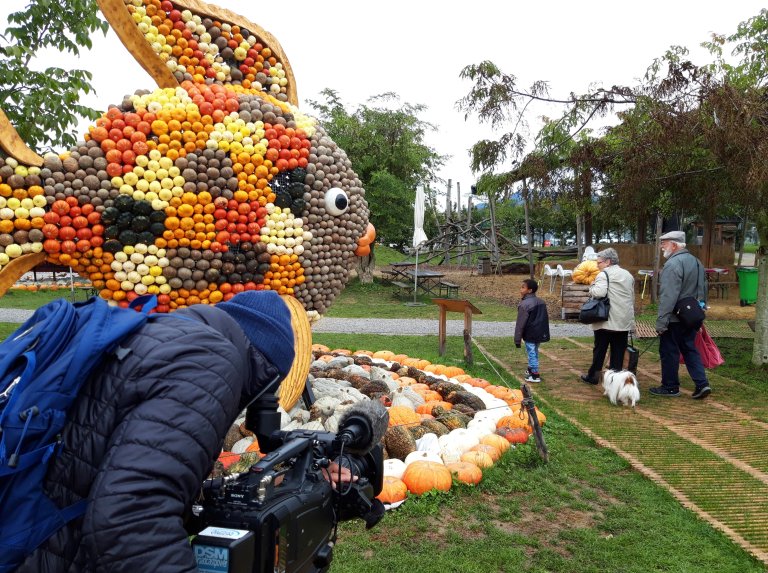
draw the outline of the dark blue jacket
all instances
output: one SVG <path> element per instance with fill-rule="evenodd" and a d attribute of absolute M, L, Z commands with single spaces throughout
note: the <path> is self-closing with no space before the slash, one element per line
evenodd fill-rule
<path fill-rule="evenodd" d="M 537 297 L 532 293 L 528 293 L 521 301 L 518 306 L 518 313 L 516 321 L 515 334 L 515 344 L 518 345 L 523 340 L 527 342 L 538 343 L 545 342 L 550 340 L 550 336 L 548 314 L 546 304 L 543 300 Z"/>
<path fill-rule="evenodd" d="M 196 564 L 182 520 L 220 452 L 226 432 L 251 395 L 278 374 L 274 366 L 250 344 L 237 323 L 223 311 L 203 304 L 176 312 L 193 320 L 167 316 L 152 320 L 120 345 L 131 350 L 122 360 L 112 357 L 85 383 L 63 432 L 64 448 L 48 472 L 46 487 L 51 498 L 62 506 L 88 498 L 86 514 L 58 532 L 26 560 L 16 571 L 26 573 L 93 572 L 197 572 Z"/>

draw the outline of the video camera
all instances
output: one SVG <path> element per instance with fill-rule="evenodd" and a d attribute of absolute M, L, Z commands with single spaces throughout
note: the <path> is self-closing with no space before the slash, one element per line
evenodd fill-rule
<path fill-rule="evenodd" d="M 200 573 L 227 573 L 304 572 L 327 571 L 330 566 L 338 521 L 359 518 L 364 519 L 367 528 L 373 527 L 384 515 L 383 504 L 374 498 L 381 491 L 383 478 L 383 453 L 379 443 L 388 423 L 388 412 L 378 401 L 362 402 L 351 407 L 341 416 L 338 434 L 306 430 L 281 431 L 276 397 L 269 389 L 248 407 L 245 426 L 256 435 L 262 450 L 270 452 L 246 472 L 204 481 L 201 503 L 193 507 L 192 524 L 187 528 L 198 533 L 192 543 Z M 328 467 L 332 461 L 350 470 L 358 480 L 333 487 L 328 479 Z"/>

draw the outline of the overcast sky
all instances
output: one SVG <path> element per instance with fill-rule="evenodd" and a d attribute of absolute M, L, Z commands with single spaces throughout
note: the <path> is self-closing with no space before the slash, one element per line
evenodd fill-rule
<path fill-rule="evenodd" d="M 306 99 L 317 99 L 320 91 L 327 87 L 336 90 L 351 109 L 371 96 L 388 91 L 398 92 L 403 101 L 429 106 L 422 118 L 440 128 L 427 142 L 440 154 L 453 156 L 439 175 L 461 185 L 463 203 L 475 178 L 469 168 L 467 150 L 479 139 L 495 137 L 489 126 L 480 126 L 474 118 L 466 122 L 454 104 L 469 91 L 469 83 L 458 78 L 461 69 L 467 65 L 490 59 L 505 72 L 516 75 L 522 87 L 536 80 L 550 81 L 552 95 L 564 97 L 571 92 L 585 92 L 591 84 L 633 85 L 652 61 L 673 44 L 690 47 L 698 64 L 710 60 L 698 46 L 713 33 L 733 34 L 738 23 L 758 14 L 764 3 L 756 0 L 648 0 L 641 2 L 551 0 L 536 2 L 473 0 L 469 2 L 406 1 L 366 2 L 342 0 L 259 3 L 248 0 L 232 0 L 222 5 L 263 27 L 279 40 L 293 67 L 302 109 L 307 110 Z M 95 48 L 73 65 L 91 70 L 98 95 L 85 102 L 100 109 L 141 88 L 153 88 L 150 78 L 131 57 L 111 30 L 106 38 L 95 38 Z M 23 8 L 25 0 L 2 0 L 3 15 Z M 60 66 L 61 58 L 52 53 L 45 58 Z M 548 110 L 533 110 L 531 121 L 535 127 L 535 116 Z"/>

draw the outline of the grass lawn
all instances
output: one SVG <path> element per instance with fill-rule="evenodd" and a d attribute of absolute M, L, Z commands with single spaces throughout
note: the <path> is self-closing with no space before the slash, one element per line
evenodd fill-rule
<path fill-rule="evenodd" d="M 479 487 L 456 487 L 450 493 L 413 498 L 387 516 L 376 528 L 367 532 L 360 523 L 343 523 L 332 569 L 337 572 L 446 571 L 464 572 L 516 571 L 578 573 L 627 572 L 765 572 L 764 566 L 677 502 L 670 494 L 630 468 L 626 462 L 609 450 L 596 447 L 593 441 L 553 412 L 544 412 L 548 417 L 544 430 L 550 452 L 550 464 L 541 463 L 532 445 L 524 445 L 506 455 L 499 464 L 487 471 Z M 457 337 L 449 337 L 446 357 L 437 357 L 437 337 L 314 334 L 313 341 L 337 348 L 378 350 L 386 349 L 446 364 L 462 366 L 462 341 Z M 475 365 L 469 372 L 499 383 L 499 379 L 480 353 L 475 353 Z M 729 357 L 746 353 L 751 341 L 740 340 L 723 346 Z M 746 366 L 735 359 L 728 362 L 728 368 L 742 369 Z M 499 339 L 487 339 L 482 344 L 503 344 Z"/>
<path fill-rule="evenodd" d="M 373 284 L 363 284 L 355 278 L 346 287 L 334 302 L 325 316 L 340 318 L 396 318 L 437 319 L 439 315 L 438 307 L 431 303 L 431 296 L 417 295 L 416 300 L 425 304 L 425 306 L 409 306 L 405 303 L 413 301 L 413 296 L 401 297 L 393 297 L 393 286 L 375 277 Z M 516 306 L 507 306 L 494 299 L 473 296 L 472 301 L 483 313 L 473 316 L 473 320 L 484 321 L 514 321 L 517 313 Z M 448 317 L 460 319 L 462 315 L 453 313 Z"/>

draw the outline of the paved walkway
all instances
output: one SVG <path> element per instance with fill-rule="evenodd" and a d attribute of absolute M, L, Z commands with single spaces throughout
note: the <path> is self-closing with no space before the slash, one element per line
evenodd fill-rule
<path fill-rule="evenodd" d="M 351 333 L 393 335 L 438 335 L 438 321 L 430 319 L 353 319 L 324 317 L 312 325 L 312 332 L 331 333 Z M 509 337 L 514 334 L 515 322 L 494 322 L 474 321 L 472 327 L 474 337 Z M 591 336 L 592 332 L 588 326 L 576 323 L 551 323 L 551 334 L 553 338 Z M 34 311 L 15 309 L 0 309 L 0 322 L 23 323 Z M 463 320 L 447 320 L 447 335 L 452 336 L 463 336 Z"/>
<path fill-rule="evenodd" d="M 611 449 L 624 458 L 637 470 L 668 490 L 681 503 L 768 565 L 768 401 L 764 390 L 718 375 L 716 370 L 707 372 L 714 391 L 706 401 L 691 400 L 692 383 L 682 367 L 683 395 L 678 398 L 652 397 L 647 388 L 660 384 L 660 365 L 654 347 L 640 358 L 638 377 L 641 388 L 641 400 L 635 409 L 612 406 L 604 396 L 600 386 L 589 386 L 579 381 L 579 374 L 585 371 L 591 358 L 591 345 L 570 339 L 560 339 L 541 346 L 541 360 L 544 383 L 533 386 L 536 401 L 544 412 L 553 411 L 567 419 L 593 438 L 600 445 Z M 494 348 L 498 356 L 492 356 L 520 383 L 519 373 L 524 370 L 524 356 L 503 350 L 488 339 L 484 345 Z M 491 353 L 481 345 L 481 350 L 491 358 Z"/>

